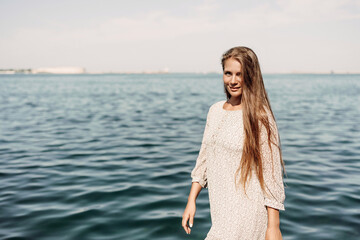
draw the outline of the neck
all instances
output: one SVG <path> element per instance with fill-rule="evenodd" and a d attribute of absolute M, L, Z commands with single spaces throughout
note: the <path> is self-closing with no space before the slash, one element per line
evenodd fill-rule
<path fill-rule="evenodd" d="M 228 104 L 229 103 L 234 106 L 237 105 L 241 105 L 241 97 L 232 97 L 228 100 Z"/>

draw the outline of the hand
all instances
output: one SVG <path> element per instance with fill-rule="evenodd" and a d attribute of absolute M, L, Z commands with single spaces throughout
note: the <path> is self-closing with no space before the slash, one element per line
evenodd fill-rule
<path fill-rule="evenodd" d="M 281 232 L 279 227 L 268 227 L 266 231 L 265 240 L 282 240 L 282 237 Z"/>
<path fill-rule="evenodd" d="M 182 219 L 182 226 L 187 234 L 190 234 L 191 230 L 190 227 L 192 227 L 193 225 L 194 218 L 196 210 L 196 206 L 195 202 L 188 202 L 183 214 Z M 187 223 L 189 219 L 189 222 L 190 228 Z"/>

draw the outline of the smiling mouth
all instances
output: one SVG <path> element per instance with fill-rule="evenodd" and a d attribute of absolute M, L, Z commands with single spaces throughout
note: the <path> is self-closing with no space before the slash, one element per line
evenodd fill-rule
<path fill-rule="evenodd" d="M 234 88 L 230 87 L 231 90 L 237 90 L 241 87 L 232 87 Z"/>

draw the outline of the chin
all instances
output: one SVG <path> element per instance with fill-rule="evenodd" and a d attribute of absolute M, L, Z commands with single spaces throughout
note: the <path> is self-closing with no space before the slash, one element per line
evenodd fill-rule
<path fill-rule="evenodd" d="M 230 92 L 232 93 L 229 94 L 233 97 L 238 98 L 236 97 L 241 97 L 242 93 L 241 92 L 237 93 Z"/>

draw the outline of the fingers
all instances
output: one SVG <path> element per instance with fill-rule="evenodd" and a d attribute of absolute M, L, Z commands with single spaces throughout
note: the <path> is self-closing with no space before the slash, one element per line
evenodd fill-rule
<path fill-rule="evenodd" d="M 187 225 L 187 221 L 189 216 L 188 215 L 184 215 L 186 216 L 183 216 L 182 222 L 182 226 L 187 234 L 189 234 L 188 226 Z"/>
<path fill-rule="evenodd" d="M 193 225 L 194 220 L 194 216 L 191 216 L 190 214 L 190 217 L 189 224 L 191 228 Z"/>
<path fill-rule="evenodd" d="M 182 222 L 182 226 L 187 234 L 190 234 L 191 230 L 187 224 L 189 218 L 189 214 L 188 214 L 184 216 L 183 217 Z"/>

